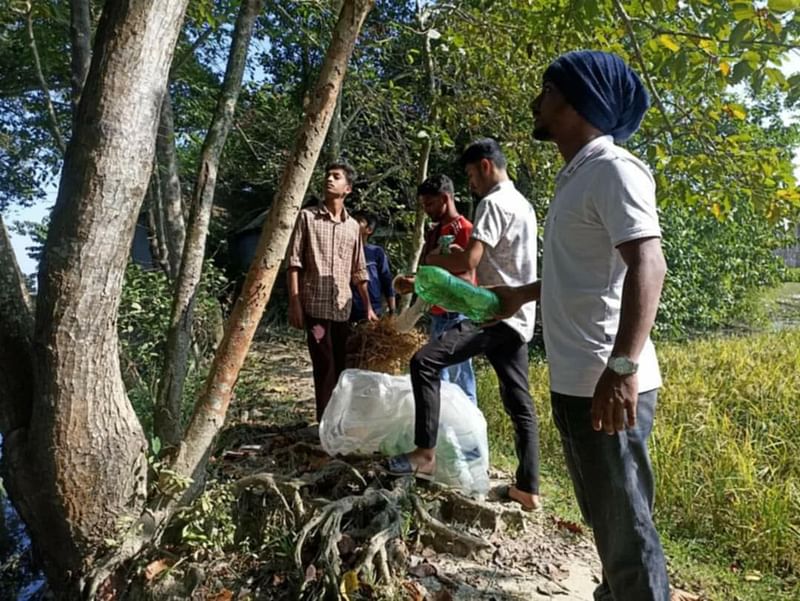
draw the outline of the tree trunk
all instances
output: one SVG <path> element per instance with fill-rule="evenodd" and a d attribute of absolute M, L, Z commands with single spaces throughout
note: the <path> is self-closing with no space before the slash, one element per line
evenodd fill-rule
<path fill-rule="evenodd" d="M 30 410 L 32 395 L 32 382 L 33 366 L 31 342 L 34 326 L 31 302 L 20 271 L 9 236 L 0 214 L 0 430 L 4 438 L 11 432 L 26 425 L 30 419 Z"/>
<path fill-rule="evenodd" d="M 341 157 L 342 140 L 344 135 L 344 125 L 342 117 L 342 111 L 343 93 L 340 93 L 337 99 L 332 120 L 327 137 L 325 159 L 326 164 L 339 160 Z"/>
<path fill-rule="evenodd" d="M 178 279 L 186 234 L 181 186 L 175 142 L 174 119 L 171 98 L 167 88 L 162 103 L 156 148 L 156 171 L 159 180 L 164 239 L 162 244 L 166 249 L 169 281 L 174 282 Z"/>
<path fill-rule="evenodd" d="M 433 125 L 436 120 L 436 85 L 430 35 L 428 31 L 423 9 L 417 2 L 417 7 L 419 28 L 423 31 L 423 57 L 428 85 L 429 105 L 428 125 Z M 426 214 L 414 191 L 415 204 L 416 208 L 414 227 L 412 237 L 412 247 L 410 251 L 407 266 L 407 273 L 415 273 L 418 267 L 422 250 L 424 246 L 425 234 Z M 433 145 L 433 140 L 431 132 L 427 132 L 420 155 L 417 172 L 417 184 L 421 183 L 427 178 L 429 161 Z M 412 295 L 408 294 L 401 297 L 400 310 L 403 311 L 409 307 Z"/>
<path fill-rule="evenodd" d="M 182 437 L 181 403 L 189 356 L 193 315 L 201 275 L 209 224 L 214 198 L 218 166 L 227 136 L 232 126 L 235 109 L 241 85 L 254 23 L 261 6 L 261 0 L 245 0 L 241 6 L 234 31 L 226 72 L 216 110 L 202 149 L 198 174 L 194 189 L 180 270 L 173 299 L 167 343 L 154 418 L 154 430 L 166 449 L 177 447 Z"/>
<path fill-rule="evenodd" d="M 304 121 L 298 132 L 293 150 L 286 164 L 272 209 L 264 225 L 257 250 L 241 293 L 227 322 L 223 339 L 218 349 L 202 394 L 195 407 L 185 438 L 173 463 L 173 469 L 179 473 L 193 477 L 195 488 L 202 483 L 207 457 L 214 438 L 223 424 L 239 372 L 272 289 L 316 162 L 320 154 L 345 74 L 346 68 L 362 24 L 375 0 L 346 0 L 343 6 L 314 91 L 307 109 Z"/>
<path fill-rule="evenodd" d="M 83 90 L 74 132 L 66 154 L 40 273 L 33 347 L 35 360 L 32 411 L 29 424 L 11 432 L 6 442 L 6 482 L 11 498 L 30 529 L 32 540 L 42 558 L 51 586 L 64 597 L 77 599 L 82 579 L 110 540 L 116 539 L 129 521 L 140 516 L 146 496 L 146 440 L 127 397 L 120 373 L 116 325 L 120 293 L 134 228 L 152 167 L 159 107 L 187 0 L 106 2 L 97 32 L 92 64 Z"/>
<path fill-rule="evenodd" d="M 161 193 L 161 186 L 158 165 L 154 163 L 143 208 L 147 216 L 148 236 L 149 245 L 154 264 L 158 265 L 169 277 L 169 252 L 167 246 L 167 238 L 164 219 L 163 199 Z"/>
<path fill-rule="evenodd" d="M 90 0 L 70 0 L 70 14 L 71 18 L 70 27 L 71 49 L 71 94 L 73 118 L 73 132 L 75 128 L 75 119 L 85 80 L 89 70 L 91 61 L 91 15 Z"/>

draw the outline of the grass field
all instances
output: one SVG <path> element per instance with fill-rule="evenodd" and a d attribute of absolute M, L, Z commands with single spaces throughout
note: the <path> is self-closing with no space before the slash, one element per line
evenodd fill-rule
<path fill-rule="evenodd" d="M 661 392 L 651 450 L 657 478 L 656 517 L 673 570 L 677 570 L 678 579 L 705 590 L 711 600 L 800 600 L 800 416 L 800 329 L 784 329 L 740 337 L 714 338 L 679 344 L 662 344 L 657 347 L 665 383 Z M 547 365 L 538 363 L 531 366 L 531 387 L 540 415 L 543 493 L 549 509 L 569 519 L 579 519 L 549 408 Z M 492 369 L 479 370 L 479 400 L 488 421 L 494 463 L 507 467 L 514 466 L 513 431 L 500 403 Z"/>

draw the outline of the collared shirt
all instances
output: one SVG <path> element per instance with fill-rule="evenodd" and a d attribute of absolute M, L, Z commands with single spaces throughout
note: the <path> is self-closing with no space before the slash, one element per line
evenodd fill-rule
<path fill-rule="evenodd" d="M 441 237 L 448 235 L 453 236 L 453 243 L 459 246 L 463 249 L 466 249 L 473 230 L 473 226 L 471 222 L 462 215 L 460 215 L 448 222 L 435 224 L 427 233 L 425 237 L 425 243 L 421 255 L 423 262 L 427 255 L 437 249 L 439 245 Z M 437 306 L 433 306 L 430 312 L 434 315 L 444 315 L 448 313 L 447 309 Z M 476 285 L 477 281 L 474 273 L 471 282 Z M 462 276 L 465 272 L 450 272 L 456 275 Z"/>
<path fill-rule="evenodd" d="M 350 282 L 357 284 L 368 279 L 359 223 L 343 209 L 339 221 L 335 220 L 323 203 L 316 207 L 303 209 L 298 217 L 289 246 L 288 266 L 300 269 L 300 296 L 305 313 L 314 318 L 338 321 L 348 321 L 351 309 L 351 295 Z"/>
<path fill-rule="evenodd" d="M 656 209 L 654 180 L 647 166 L 627 151 L 615 145 L 611 136 L 604 136 L 587 143 L 558 174 L 554 199 L 549 206 L 545 227 L 541 306 L 544 336 L 550 372 L 551 390 L 565 395 L 591 397 L 609 358 L 619 326 L 622 287 L 627 268 L 617 248 L 621 244 L 638 239 L 661 236 Z M 640 393 L 660 387 L 661 379 L 654 348 L 649 338 L 640 356 L 638 376 Z"/>
<path fill-rule="evenodd" d="M 394 297 L 395 293 L 392 282 L 393 278 L 388 258 L 383 248 L 372 244 L 365 244 L 364 249 L 367 270 L 369 277 L 368 294 L 372 308 L 376 315 L 382 315 L 384 298 L 388 299 Z M 351 284 L 352 294 L 352 309 L 350 317 L 350 321 L 360 321 L 367 317 L 361 296 L 356 286 Z"/>
<path fill-rule="evenodd" d="M 480 202 L 477 208 L 472 237 L 484 243 L 484 252 L 477 269 L 477 278 L 482 286 L 501 285 L 518 286 L 528 284 L 536 280 L 537 266 L 537 223 L 533 207 L 516 189 L 511 181 L 507 180 L 496 185 Z M 524 304 L 512 317 L 502 320 L 521 335 L 523 341 L 527 342 L 533 337 L 535 318 L 535 302 Z"/>

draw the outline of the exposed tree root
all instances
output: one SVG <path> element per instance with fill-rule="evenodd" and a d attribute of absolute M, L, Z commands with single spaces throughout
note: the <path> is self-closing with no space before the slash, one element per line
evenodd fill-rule
<path fill-rule="evenodd" d="M 483 549 L 491 548 L 493 546 L 487 540 L 463 533 L 455 531 L 439 520 L 430 515 L 426 509 L 421 499 L 416 495 L 410 495 L 416 514 L 423 524 L 439 537 L 455 545 L 453 551 L 461 555 L 467 556 L 472 554 L 476 551 Z"/>

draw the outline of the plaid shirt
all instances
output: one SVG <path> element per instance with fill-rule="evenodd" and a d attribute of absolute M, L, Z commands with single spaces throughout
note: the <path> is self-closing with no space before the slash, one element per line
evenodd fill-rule
<path fill-rule="evenodd" d="M 296 222 L 289 247 L 288 266 L 300 269 L 300 296 L 305 313 L 314 318 L 336 321 L 347 321 L 350 315 L 352 298 L 350 283 L 356 284 L 369 280 L 367 270 L 359 224 L 343 209 L 340 222 L 335 220 L 323 203 L 315 207 L 302 210 Z"/>

